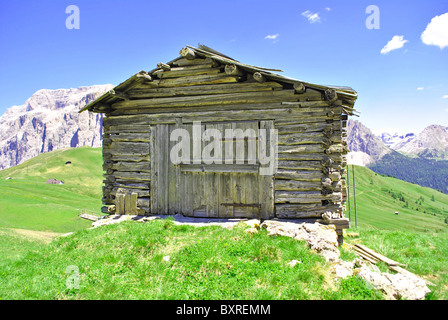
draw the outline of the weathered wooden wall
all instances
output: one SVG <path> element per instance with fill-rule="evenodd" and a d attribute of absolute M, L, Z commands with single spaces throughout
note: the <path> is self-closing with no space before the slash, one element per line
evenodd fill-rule
<path fill-rule="evenodd" d="M 319 217 L 326 211 L 340 213 L 345 195 L 344 173 L 346 148 L 346 119 L 340 101 L 334 93 L 267 79 L 206 59 L 195 59 L 189 60 L 184 58 L 173 62 L 170 66 L 162 65 L 159 70 L 151 74 L 152 81 L 140 81 L 123 93 L 119 93 L 120 101 L 113 104 L 104 117 L 103 155 L 105 175 L 103 204 L 113 205 L 118 188 L 138 193 L 138 206 L 150 214 L 151 179 L 155 177 L 151 173 L 151 128 L 162 124 L 191 123 L 196 120 L 205 123 L 219 123 L 256 120 L 272 120 L 278 132 L 278 167 L 273 188 L 275 215 L 282 218 Z"/>

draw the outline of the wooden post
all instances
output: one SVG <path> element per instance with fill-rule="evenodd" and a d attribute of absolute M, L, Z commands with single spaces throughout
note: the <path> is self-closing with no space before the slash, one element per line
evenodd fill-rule
<path fill-rule="evenodd" d="M 131 202 L 131 195 L 128 193 L 127 192 L 124 196 L 124 213 L 127 215 L 129 215 L 131 210 L 131 206 L 130 208 Z"/>
<path fill-rule="evenodd" d="M 122 193 L 117 193 L 116 196 L 116 213 L 117 215 L 121 215 L 124 214 L 125 208 L 125 195 Z"/>
<path fill-rule="evenodd" d="M 349 219 L 351 222 L 351 215 L 350 217 L 351 212 L 350 201 L 350 196 L 349 179 L 349 167 L 347 164 L 347 194 L 348 210 Z"/>
<path fill-rule="evenodd" d="M 137 205 L 138 198 L 138 194 L 134 192 L 133 191 L 130 195 L 130 209 L 129 214 L 133 215 L 137 215 L 138 214 Z"/>
<path fill-rule="evenodd" d="M 357 227 L 357 218 L 356 201 L 356 195 L 355 178 L 355 172 L 354 165 L 352 165 L 353 180 L 353 184 L 354 200 L 355 217 L 355 227 Z"/>

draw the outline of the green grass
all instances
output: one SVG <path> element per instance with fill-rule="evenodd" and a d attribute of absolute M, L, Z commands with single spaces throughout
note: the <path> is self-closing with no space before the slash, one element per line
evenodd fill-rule
<path fill-rule="evenodd" d="M 283 236 L 276 237 L 268 236 L 266 230 L 256 234 L 246 234 L 241 226 L 230 230 L 217 226 L 206 227 L 176 226 L 169 220 L 157 220 L 145 223 L 125 222 L 90 230 L 84 230 L 67 237 L 59 238 L 38 252 L 32 250 L 21 259 L 0 267 L 0 299 L 216 299 L 220 300 L 233 299 L 307 299 L 382 299 L 381 295 L 358 279 L 349 278 L 340 282 L 333 282 L 329 276 L 328 267 L 322 257 L 311 252 L 305 243 Z M 79 271 L 79 288 L 69 287 L 73 278 L 73 270 Z M 287 265 L 293 258 L 302 262 L 293 267 Z M 170 256 L 169 261 L 164 261 L 163 256 Z"/>
<path fill-rule="evenodd" d="M 79 148 L 61 150 L 41 155 L 18 166 L 0 172 L 0 299 L 328 299 L 382 299 L 381 295 L 355 276 L 336 283 L 331 280 L 327 265 L 320 256 L 312 253 L 303 242 L 283 237 L 268 237 L 265 232 L 253 235 L 246 234 L 241 228 L 229 230 L 218 227 L 195 228 L 188 226 L 176 226 L 168 221 L 141 223 L 130 222 L 88 230 L 92 223 L 78 218 L 79 210 L 84 209 L 100 214 L 101 200 L 102 168 L 101 149 Z M 448 195 L 389 177 L 381 176 L 364 167 L 356 167 L 357 229 L 355 225 L 352 197 L 351 229 L 347 230 L 346 242 L 360 242 L 392 259 L 407 264 L 407 269 L 435 283 L 427 299 L 448 299 L 448 235 L 445 220 L 448 214 Z M 76 266 L 80 274 L 80 289 L 70 289 L 65 285 L 71 274 L 66 272 L 70 266 Z M 49 185 L 44 182 L 52 177 L 64 181 L 65 185 Z M 48 240 L 51 236 L 76 230 L 72 236 L 56 237 L 50 244 Z M 355 255 L 342 249 L 342 258 L 350 261 Z M 293 259 L 303 261 L 292 269 L 286 264 Z M 165 255 L 171 256 L 168 262 L 162 260 Z"/>
<path fill-rule="evenodd" d="M 99 214 L 101 206 L 102 189 L 101 148 L 92 149 L 87 147 L 82 148 L 57 150 L 53 152 L 42 154 L 15 167 L 0 171 L 0 227 L 7 228 L 18 228 L 43 231 L 64 232 L 76 231 L 88 227 L 90 223 L 77 217 L 80 209 Z M 54 178 L 63 181 L 64 185 L 45 184 L 46 180 Z M 71 161 L 71 165 L 66 165 L 66 161 Z"/>
<path fill-rule="evenodd" d="M 386 177 L 375 173 L 369 169 L 364 167 L 355 166 L 356 200 L 356 209 L 357 223 L 358 227 L 363 227 L 376 228 L 382 230 L 397 230 L 408 231 L 418 233 L 444 233 L 448 231 L 448 225 L 444 222 L 448 215 L 448 195 L 435 190 L 399 180 L 391 177 Z M 353 193 L 351 188 L 350 194 L 351 198 L 351 208 L 350 217 L 353 227 L 355 224 L 355 217 Z M 349 174 L 350 180 L 350 189 L 352 186 L 352 167 L 350 166 Z M 344 215 L 349 216 L 347 204 L 347 211 Z M 394 213 L 398 211 L 398 216 Z"/>
<path fill-rule="evenodd" d="M 400 230 L 380 230 L 376 228 L 361 227 L 349 230 L 349 234 L 355 232 L 359 234 L 353 237 L 346 237 L 345 242 L 350 243 L 361 243 L 393 260 L 397 261 L 406 265 L 405 269 L 418 275 L 436 285 L 428 287 L 433 291 L 427 295 L 427 299 L 448 300 L 448 265 L 447 261 L 448 253 L 448 233 L 433 234 L 425 233 L 418 233 Z"/>

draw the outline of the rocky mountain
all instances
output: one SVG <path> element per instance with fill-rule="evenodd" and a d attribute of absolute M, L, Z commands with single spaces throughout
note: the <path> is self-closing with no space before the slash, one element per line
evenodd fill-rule
<path fill-rule="evenodd" d="M 4 169 L 21 163 L 41 153 L 63 148 L 83 146 L 100 147 L 102 138 L 102 114 L 95 114 L 87 112 L 79 114 L 78 110 L 112 88 L 112 85 L 95 85 L 95 86 L 53 90 L 42 89 L 33 94 L 23 105 L 10 107 L 0 118 L 0 169 Z"/>
<path fill-rule="evenodd" d="M 347 126 L 347 143 L 350 151 L 347 157 L 347 162 L 351 164 L 366 166 L 379 160 L 385 155 L 393 151 L 385 145 L 381 139 L 372 132 L 372 131 L 357 120 L 349 119 Z"/>
<path fill-rule="evenodd" d="M 347 128 L 347 143 L 350 151 L 347 157 L 347 162 L 351 164 L 367 166 L 376 173 L 394 177 L 408 182 L 435 189 L 448 194 L 448 160 L 440 159 L 448 154 L 447 143 L 447 128 L 443 126 L 433 125 L 427 127 L 420 134 L 395 135 L 388 136 L 384 134 L 377 136 L 361 123 L 355 120 L 349 120 Z M 388 146 L 382 141 L 386 140 Z"/>
<path fill-rule="evenodd" d="M 424 129 L 421 133 L 411 136 L 409 134 L 409 139 L 404 139 L 399 143 L 392 147 L 396 151 L 413 156 L 417 156 L 429 159 L 448 159 L 448 127 L 440 125 L 430 125 Z"/>
<path fill-rule="evenodd" d="M 404 135 L 401 135 L 397 133 L 392 134 L 387 132 L 386 132 L 379 134 L 379 137 L 383 142 L 385 145 L 392 149 L 397 150 L 397 149 L 415 139 L 416 135 L 413 133 L 408 133 Z"/>

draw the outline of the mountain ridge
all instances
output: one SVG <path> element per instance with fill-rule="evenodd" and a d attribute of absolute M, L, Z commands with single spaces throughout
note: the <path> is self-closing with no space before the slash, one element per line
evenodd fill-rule
<path fill-rule="evenodd" d="M 104 85 L 97 85 L 66 89 L 41 89 L 37 91 L 23 104 L 9 107 L 0 118 L 0 169 L 5 169 L 19 164 L 42 153 L 62 148 L 83 146 L 100 147 L 102 143 L 102 114 L 84 113 L 79 114 L 78 111 L 87 104 L 114 87 L 109 84 Z"/>
<path fill-rule="evenodd" d="M 408 133 L 404 135 L 392 134 L 385 132 L 378 135 L 385 145 L 401 153 L 411 156 L 422 157 L 428 159 L 448 159 L 448 127 L 446 126 L 436 124 L 432 124 L 425 127 L 419 134 L 412 133 Z"/>
<path fill-rule="evenodd" d="M 399 150 L 395 150 L 387 146 L 378 136 L 374 135 L 370 129 L 366 127 L 359 121 L 350 119 L 347 128 L 347 143 L 350 151 L 347 156 L 347 163 L 364 166 L 368 167 L 375 172 L 380 174 L 394 177 L 402 180 L 438 190 L 448 194 L 448 161 L 440 157 L 445 149 L 443 132 L 445 130 L 443 126 L 437 125 L 431 125 L 426 128 L 419 134 L 414 137 L 410 135 L 412 144 L 409 148 L 410 153 L 399 152 L 407 145 L 402 143 Z"/>

